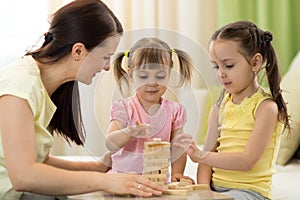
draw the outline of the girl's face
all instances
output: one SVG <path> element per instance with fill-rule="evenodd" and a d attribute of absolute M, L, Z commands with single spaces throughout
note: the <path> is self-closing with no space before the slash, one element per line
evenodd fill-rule
<path fill-rule="evenodd" d="M 257 90 L 257 85 L 256 76 L 257 66 L 251 64 L 252 59 L 248 62 L 244 56 L 241 53 L 237 42 L 224 40 L 211 41 L 209 48 L 209 53 L 211 57 L 212 61 L 217 73 L 218 78 L 223 85 L 227 92 L 234 95 L 241 95 L 242 100 L 246 96 L 253 95 L 253 90 Z"/>
<path fill-rule="evenodd" d="M 136 90 L 138 96 L 140 100 L 144 102 L 156 104 L 160 102 L 160 99 L 162 95 L 166 92 L 167 86 L 169 79 L 170 70 L 169 66 L 167 66 L 156 64 L 152 64 L 148 66 L 147 65 L 138 67 L 133 69 L 132 69 L 131 73 L 132 83 L 133 81 L 133 86 Z"/>
<path fill-rule="evenodd" d="M 77 80 L 88 85 L 92 83 L 92 78 L 103 69 L 107 72 L 110 68 L 110 61 L 111 57 L 114 53 L 118 45 L 120 40 L 120 36 L 118 35 L 116 36 L 112 36 L 107 39 L 100 45 L 94 48 L 92 51 L 88 52 L 81 65 L 77 75 Z"/>

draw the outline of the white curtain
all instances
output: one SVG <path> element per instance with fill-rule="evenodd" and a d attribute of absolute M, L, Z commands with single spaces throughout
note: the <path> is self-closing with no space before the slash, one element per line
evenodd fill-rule
<path fill-rule="evenodd" d="M 120 20 L 125 30 L 128 31 L 144 28 L 156 28 L 169 29 L 185 35 L 204 47 L 205 48 L 207 47 L 210 36 L 215 31 L 216 27 L 217 12 L 216 8 L 217 0 L 143 0 L 102 0 L 107 4 Z M 63 5 L 72 1 L 70 0 L 49 0 L 50 12 L 53 12 Z"/>
<path fill-rule="evenodd" d="M 210 36 L 216 27 L 216 0 L 206 1 L 208 0 L 104 0 L 115 13 L 117 15 L 124 26 L 125 30 L 128 31 L 141 28 L 152 27 L 174 30 L 189 37 L 205 47 L 206 47 Z"/>

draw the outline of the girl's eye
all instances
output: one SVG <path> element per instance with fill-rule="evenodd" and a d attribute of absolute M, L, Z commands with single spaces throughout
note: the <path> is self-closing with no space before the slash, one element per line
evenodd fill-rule
<path fill-rule="evenodd" d="M 226 65 L 226 68 L 231 68 L 235 65 Z"/>
<path fill-rule="evenodd" d="M 147 79 L 149 77 L 145 76 L 139 76 L 140 79 Z"/>
<path fill-rule="evenodd" d="M 104 60 L 109 60 L 111 58 L 109 57 L 103 57 Z"/>
<path fill-rule="evenodd" d="M 214 69 L 219 69 L 219 65 L 218 67 L 217 65 L 212 68 Z"/>
<path fill-rule="evenodd" d="M 165 79 L 167 77 L 163 76 L 157 76 L 157 79 Z"/>

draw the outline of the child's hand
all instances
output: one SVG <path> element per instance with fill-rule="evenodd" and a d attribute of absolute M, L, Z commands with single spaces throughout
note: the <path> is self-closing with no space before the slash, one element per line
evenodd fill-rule
<path fill-rule="evenodd" d="M 194 180 L 191 178 L 187 176 L 182 175 L 184 174 L 179 173 L 175 173 L 173 174 L 172 174 L 171 178 L 171 182 L 180 182 L 181 179 L 185 179 L 191 181 L 193 185 L 194 184 L 195 184 Z"/>
<path fill-rule="evenodd" d="M 148 124 L 141 124 L 138 120 L 135 125 L 131 126 L 129 126 L 125 129 L 127 129 L 126 132 L 129 136 L 134 137 L 146 138 L 150 136 L 150 132 L 149 129 L 150 125 Z"/>
<path fill-rule="evenodd" d="M 114 152 L 115 154 L 115 151 L 108 151 L 104 153 L 101 158 L 97 161 L 99 166 L 98 168 L 100 172 L 105 173 L 111 169 L 112 163 L 111 156 Z"/>
<path fill-rule="evenodd" d="M 192 136 L 188 134 L 179 134 L 174 140 L 173 146 L 174 144 L 174 146 L 179 148 L 184 151 L 186 151 L 189 156 L 193 162 L 200 162 L 202 152 L 199 150 L 195 144 Z"/>

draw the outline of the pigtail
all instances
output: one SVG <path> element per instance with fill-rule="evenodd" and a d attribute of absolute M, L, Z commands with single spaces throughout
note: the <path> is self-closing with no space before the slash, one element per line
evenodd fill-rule
<path fill-rule="evenodd" d="M 266 38 L 264 39 L 266 51 L 265 50 L 266 62 L 266 68 L 265 66 L 269 86 L 272 96 L 278 107 L 279 113 L 279 121 L 281 121 L 284 125 L 284 130 L 288 128 L 289 134 L 291 129 L 289 121 L 290 121 L 290 117 L 287 112 L 287 108 L 281 93 L 282 93 L 282 91 L 280 87 L 281 78 L 279 70 L 278 62 L 276 54 L 274 49 L 270 42 L 271 42 L 272 38 L 271 34 L 267 32 L 265 35 Z"/>
<path fill-rule="evenodd" d="M 121 52 L 117 54 L 112 64 L 113 66 L 114 76 L 117 83 L 119 89 L 122 95 L 125 96 L 125 90 L 122 83 L 126 82 L 125 83 L 128 89 L 129 87 L 129 80 L 128 73 L 123 69 L 122 65 L 123 59 L 125 55 L 126 54 Z"/>
<path fill-rule="evenodd" d="M 172 49 L 173 52 L 177 54 L 178 62 L 179 60 L 180 74 L 181 75 L 180 77 L 179 86 L 181 86 L 186 82 L 190 83 L 191 82 L 192 70 L 192 62 L 190 56 L 185 52 L 181 50 L 177 49 Z"/>

